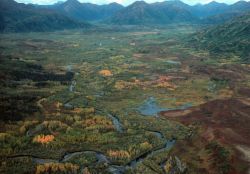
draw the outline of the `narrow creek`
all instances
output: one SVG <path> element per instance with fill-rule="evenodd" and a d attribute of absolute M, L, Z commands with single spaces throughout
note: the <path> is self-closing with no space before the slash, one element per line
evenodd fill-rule
<path fill-rule="evenodd" d="M 100 152 L 92 150 L 88 150 L 90 151 L 81 151 L 77 152 L 67 153 L 62 157 L 62 159 L 57 162 L 66 162 L 70 160 L 76 156 L 83 155 L 89 153 L 94 153 L 97 160 L 96 164 L 97 163 L 110 163 L 109 159 L 103 154 Z"/>
<path fill-rule="evenodd" d="M 100 163 L 105 163 L 109 165 L 108 170 L 110 172 L 113 174 L 123 174 L 127 170 L 130 168 L 134 169 L 138 164 L 142 162 L 149 157 L 153 155 L 162 151 L 171 149 L 174 145 L 175 144 L 175 140 L 167 140 L 163 134 L 161 132 L 149 130 L 144 130 L 150 132 L 151 132 L 157 137 L 165 142 L 163 146 L 153 149 L 144 153 L 133 159 L 125 165 L 116 165 L 112 164 L 111 160 L 104 154 L 101 152 L 90 150 L 71 152 L 67 152 L 63 155 L 61 159 L 57 160 L 53 159 L 38 158 L 40 157 L 29 155 L 18 155 L 10 157 L 9 158 L 29 157 L 32 158 L 33 162 L 37 164 L 42 164 L 54 162 L 59 163 L 64 162 L 68 162 L 77 156 L 84 155 L 88 153 L 94 153 L 97 160 L 93 165 Z M 138 109 L 140 111 L 142 115 L 146 115 L 157 116 L 157 113 L 164 110 L 169 110 L 169 108 L 160 108 L 157 104 L 155 98 L 151 97 Z M 116 115 L 108 114 L 107 115 L 112 121 L 114 125 L 117 132 L 122 133 L 124 132 L 124 128 L 118 117 Z M 76 86 L 76 81 L 73 80 L 70 85 L 69 88 L 69 92 L 74 92 L 75 84 Z M 180 107 L 179 108 L 179 109 L 183 109 L 191 106 L 188 104 Z M 73 72 L 70 64 L 69 66 L 67 66 L 68 71 Z M 68 103 L 65 103 L 66 107 L 68 106 L 66 105 L 72 106 Z M 87 166 L 81 166 L 81 169 L 85 169 L 83 168 Z M 165 169 L 161 166 L 163 170 Z"/>
<path fill-rule="evenodd" d="M 153 155 L 162 151 L 171 149 L 174 145 L 175 144 L 175 140 L 167 140 L 161 132 L 149 130 L 144 130 L 146 131 L 154 133 L 154 135 L 161 139 L 165 141 L 164 146 L 153 149 L 142 154 L 129 162 L 125 165 L 116 165 L 112 164 L 111 160 L 104 154 L 101 152 L 96 151 L 92 150 L 81 151 L 73 152 L 67 152 L 63 155 L 61 159 L 58 160 L 52 159 L 38 158 L 40 157 L 29 155 L 18 155 L 10 157 L 9 158 L 29 157 L 37 164 L 42 164 L 54 162 L 59 163 L 64 162 L 68 162 L 75 157 L 80 155 L 84 155 L 87 153 L 94 153 L 97 160 L 97 162 L 93 165 L 100 163 L 104 163 L 109 164 L 108 171 L 112 173 L 113 174 L 123 174 L 127 170 L 130 168 L 134 169 L 138 164 L 142 162 L 147 158 Z M 108 114 L 108 117 L 111 118 L 113 123 L 114 123 L 116 130 L 120 133 L 124 132 L 123 126 L 117 117 L 111 114 Z M 87 166 L 81 166 L 82 169 Z"/>
<path fill-rule="evenodd" d="M 76 81 L 74 80 L 73 80 L 70 85 L 69 87 L 69 91 L 71 92 L 75 92 L 74 91 L 76 85 Z"/>
<path fill-rule="evenodd" d="M 174 146 L 175 142 L 175 140 L 166 140 L 166 141 L 163 147 L 160 147 L 153 150 L 151 150 L 142 154 L 131 161 L 124 166 L 114 165 L 110 165 L 108 169 L 112 174 L 121 174 L 125 173 L 126 170 L 131 169 L 135 169 L 135 168 L 138 164 L 142 162 L 149 157 L 150 157 L 157 153 L 161 152 L 165 150 L 169 150 Z M 162 170 L 164 171 L 164 167 L 165 166 L 161 165 Z"/>
<path fill-rule="evenodd" d="M 68 88 L 69 92 L 71 93 L 75 91 L 75 87 L 77 83 L 75 80 L 72 80 Z M 75 107 L 70 103 L 70 99 L 68 102 L 67 100 L 64 104 L 64 107 L 68 109 L 72 109 Z M 73 73 L 75 73 L 72 68 L 72 65 L 67 65 L 67 71 Z"/>
<path fill-rule="evenodd" d="M 69 87 L 69 92 L 74 92 L 74 90 L 76 85 L 76 81 L 74 80 L 72 81 L 71 82 L 71 83 Z M 72 70 L 72 65 L 67 65 L 67 71 L 73 73 L 74 73 L 73 68 Z"/>
<path fill-rule="evenodd" d="M 117 131 L 117 132 L 122 133 L 124 132 L 123 127 L 119 120 L 115 115 L 109 114 L 108 115 L 108 116 L 112 121 Z"/>

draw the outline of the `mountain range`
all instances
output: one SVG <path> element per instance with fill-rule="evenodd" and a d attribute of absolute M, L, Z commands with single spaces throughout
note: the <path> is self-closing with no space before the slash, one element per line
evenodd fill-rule
<path fill-rule="evenodd" d="M 43 8 L 39 8 L 39 9 L 32 5 L 27 5 L 20 3 L 18 3 L 13 0 L 0 0 L 0 32 L 25 32 L 34 31 L 38 32 L 49 31 L 78 28 L 85 28 L 90 26 L 89 24 L 82 22 L 81 23 L 76 21 L 53 10 Z"/>
<path fill-rule="evenodd" d="M 67 0 L 66 2 L 52 5 L 48 6 L 40 6 L 41 8 L 45 8 L 52 9 L 58 12 L 75 20 L 80 21 L 95 21 L 102 20 L 113 15 L 124 7 L 121 5 L 117 3 L 112 3 L 105 5 L 98 5 L 90 3 L 80 3 L 79 1 L 75 0 Z"/>
<path fill-rule="evenodd" d="M 178 0 L 169 1 L 159 2 L 149 4 L 143 1 L 137 1 L 125 8 L 118 12 L 108 20 L 110 22 L 114 24 L 165 24 L 181 22 L 192 23 L 215 24 L 224 22 L 233 18 L 234 17 L 239 16 L 245 13 L 250 11 L 250 2 L 240 1 L 232 5 L 228 5 L 223 3 L 219 3 L 214 1 L 204 5 L 199 4 L 194 6 L 191 6 L 182 2 Z"/>
<path fill-rule="evenodd" d="M 156 25 L 154 24 L 164 25 L 176 23 L 214 24 L 219 24 L 250 11 L 250 2 L 242 1 L 229 5 L 223 3 L 213 2 L 203 5 L 200 4 L 191 6 L 178 0 L 151 3 L 147 3 L 143 1 L 137 1 L 130 5 L 125 7 L 117 3 L 112 3 L 105 5 L 99 5 L 88 3 L 81 3 L 76 0 L 69 0 L 51 5 L 35 5 L 31 4 L 27 5 L 13 1 L 15 0 L 0 0 L 0 31 L 5 32 L 15 32 L 38 31 L 49 31 L 65 29 L 80 28 L 85 28 L 91 26 L 89 23 L 98 23 L 98 22 L 115 25 Z"/>
<path fill-rule="evenodd" d="M 193 22 L 197 20 L 191 13 L 190 11 L 185 8 L 181 6 L 186 4 L 179 2 L 181 1 L 168 1 L 149 4 L 143 1 L 138 1 L 123 9 L 117 13 L 108 20 L 108 22 L 115 24 L 127 24 L 131 25 L 144 24 L 165 24 L 179 22 Z"/>

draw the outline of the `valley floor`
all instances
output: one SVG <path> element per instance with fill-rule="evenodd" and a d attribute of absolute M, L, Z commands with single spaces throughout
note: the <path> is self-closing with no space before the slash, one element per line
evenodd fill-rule
<path fill-rule="evenodd" d="M 1 62 L 0 66 L 1 94 L 0 106 L 1 110 L 0 132 L 0 173 L 61 173 L 65 171 L 72 173 L 141 173 L 146 174 L 163 173 L 209 173 L 214 174 L 223 173 L 248 173 L 249 167 L 250 132 L 249 128 L 250 118 L 250 65 L 241 63 L 237 56 L 213 55 L 206 51 L 196 50 L 185 42 L 191 34 L 197 30 L 196 26 L 179 25 L 166 28 L 128 28 L 119 30 L 110 28 L 96 31 L 92 29 L 84 32 L 79 30 L 46 33 L 4 34 L 0 35 Z"/>

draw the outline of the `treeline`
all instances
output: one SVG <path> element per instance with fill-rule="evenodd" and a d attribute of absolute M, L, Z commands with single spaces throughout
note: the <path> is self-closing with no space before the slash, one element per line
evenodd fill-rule
<path fill-rule="evenodd" d="M 67 72 L 64 74 L 57 74 L 44 72 L 36 71 L 22 70 L 18 70 L 20 71 L 13 71 L 10 73 L 12 77 L 14 77 L 13 81 L 14 80 L 16 80 L 18 81 L 22 80 L 27 79 L 34 81 L 54 81 L 65 82 L 73 80 L 74 74 L 73 72 Z"/>
<path fill-rule="evenodd" d="M 56 73 L 49 72 L 43 69 L 44 68 L 40 65 L 23 61 L 19 60 L 19 58 L 17 58 L 10 56 L 0 55 L 1 70 L 0 73 L 1 74 L 0 81 L 3 81 L 3 84 L 6 84 L 6 82 L 11 80 L 12 81 L 31 80 L 37 82 L 51 81 L 66 82 L 72 81 L 73 77 L 74 77 L 74 73 L 69 71 L 64 73 L 64 74 L 60 73 L 56 74 Z"/>
<path fill-rule="evenodd" d="M 12 95 L 4 94 L 0 94 L 1 95 L 0 100 L 0 120 L 7 121 L 15 121 L 20 120 L 29 115 L 39 111 L 39 109 L 36 105 L 36 100 L 37 100 L 39 96 L 37 96 L 29 94 L 23 95 L 25 94 L 17 95 Z"/>
<path fill-rule="evenodd" d="M 37 64 L 25 62 L 11 56 L 0 55 L 0 80 L 1 84 L 0 99 L 0 120 L 6 121 L 11 120 L 11 121 L 22 120 L 24 117 L 33 115 L 36 111 L 37 112 L 41 111 L 37 105 L 37 101 L 42 98 L 47 96 L 49 94 L 45 91 L 44 91 L 25 90 L 25 88 L 29 87 L 28 89 L 40 88 L 44 87 L 50 84 L 52 84 L 51 81 L 55 81 L 60 82 L 63 84 L 68 83 L 72 80 L 74 76 L 74 72 L 67 72 L 58 74 L 50 72 L 45 71 L 42 66 Z M 18 88 L 19 90 L 15 90 Z"/>

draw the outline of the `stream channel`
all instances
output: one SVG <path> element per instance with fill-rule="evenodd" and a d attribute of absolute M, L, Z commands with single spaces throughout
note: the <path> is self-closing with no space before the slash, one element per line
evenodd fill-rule
<path fill-rule="evenodd" d="M 174 145 L 175 144 L 175 140 L 167 140 L 161 132 L 149 130 L 144 130 L 146 131 L 154 133 L 154 135 L 165 142 L 163 146 L 161 147 L 156 148 L 146 152 L 133 159 L 125 165 L 116 165 L 112 164 L 111 160 L 104 154 L 101 152 L 91 150 L 81 151 L 71 152 L 67 152 L 63 155 L 61 159 L 57 160 L 53 159 L 46 159 L 31 155 L 19 155 L 11 156 L 8 158 L 13 158 L 28 157 L 32 158 L 33 162 L 37 164 L 43 164 L 47 163 L 56 162 L 54 163 L 68 162 L 73 158 L 76 156 L 83 155 L 89 153 L 94 153 L 97 160 L 96 164 L 100 163 L 104 163 L 108 164 L 108 171 L 113 174 L 123 174 L 127 170 L 130 168 L 134 169 L 137 165 L 138 164 L 142 162 L 147 158 L 157 153 L 162 151 L 171 149 Z M 156 116 L 158 112 L 166 110 L 171 110 L 168 108 L 162 108 L 157 105 L 155 98 L 151 97 L 149 99 L 145 101 L 143 105 L 138 108 L 139 112 L 143 115 L 147 115 Z M 112 121 L 114 125 L 117 132 L 122 134 L 124 132 L 124 128 L 122 124 L 117 116 L 111 114 L 107 114 L 107 115 Z M 76 83 L 77 82 L 73 80 L 70 85 L 69 87 L 69 91 L 73 93 Z M 191 104 L 186 104 L 176 109 L 184 109 L 191 106 L 189 105 Z M 73 72 L 71 65 L 67 66 L 68 71 Z M 87 166 L 81 166 L 81 169 L 85 169 L 83 168 Z M 66 105 L 66 106 L 71 104 L 68 103 L 64 104 Z"/>

